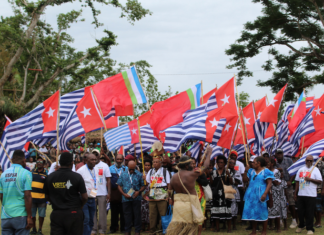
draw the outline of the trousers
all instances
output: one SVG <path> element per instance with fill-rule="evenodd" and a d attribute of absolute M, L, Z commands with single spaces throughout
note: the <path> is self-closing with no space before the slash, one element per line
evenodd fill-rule
<path fill-rule="evenodd" d="M 21 217 L 17 217 L 6 219 L 1 219 L 1 221 L 2 235 L 11 235 L 13 234 L 18 235 L 28 235 L 30 231 L 24 228 L 27 226 L 27 217 L 25 216 L 19 216 Z"/>
<path fill-rule="evenodd" d="M 83 206 L 84 217 L 83 230 L 83 235 L 91 235 L 91 231 L 94 224 L 93 221 L 94 216 L 96 209 L 96 207 L 95 198 L 88 198 L 88 199 L 87 203 Z"/>
<path fill-rule="evenodd" d="M 141 200 L 135 200 L 131 201 L 123 202 L 123 207 L 125 222 L 125 232 L 131 232 L 132 226 L 132 224 L 134 221 L 135 233 L 140 233 L 142 224 L 141 213 Z"/>
<path fill-rule="evenodd" d="M 305 217 L 306 219 L 306 230 L 308 231 L 310 230 L 314 232 L 313 224 L 314 220 L 314 214 L 316 203 L 316 197 L 298 196 L 297 204 L 298 206 L 298 213 L 299 223 L 298 227 L 302 229 L 305 225 Z"/>
<path fill-rule="evenodd" d="M 124 231 L 125 227 L 124 213 L 123 211 L 122 202 L 112 202 L 110 203 L 111 219 L 111 223 L 110 230 L 113 231 L 117 231 L 120 225 L 120 231 Z M 120 224 L 119 223 L 120 220 Z"/>
<path fill-rule="evenodd" d="M 96 208 L 97 208 L 94 215 L 94 220 L 93 218 L 94 225 L 92 229 L 92 233 L 97 233 L 97 229 L 98 230 L 100 234 L 106 234 L 107 226 L 107 215 L 106 204 L 107 204 L 106 200 L 106 196 L 97 196 L 96 199 Z M 99 222 L 97 219 L 97 211 L 99 211 Z"/>
<path fill-rule="evenodd" d="M 51 230 L 50 234 L 53 235 L 82 235 L 83 233 L 83 226 L 79 226 L 83 224 L 84 217 L 84 213 L 83 212 L 80 207 L 80 209 L 72 210 L 53 210 L 50 216 L 50 220 L 51 220 L 50 224 Z"/>
<path fill-rule="evenodd" d="M 156 232 L 155 231 L 158 224 L 158 230 L 160 230 L 162 229 L 161 222 L 161 216 L 165 216 L 167 209 L 167 201 L 150 201 L 149 204 L 150 225 L 150 232 L 152 233 Z M 158 222 L 159 220 L 159 224 Z"/>

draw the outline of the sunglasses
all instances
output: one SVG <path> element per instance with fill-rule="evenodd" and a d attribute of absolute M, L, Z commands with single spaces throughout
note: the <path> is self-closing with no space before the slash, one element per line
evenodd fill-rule
<path fill-rule="evenodd" d="M 37 161 L 37 163 L 43 163 L 43 161 Z"/>
<path fill-rule="evenodd" d="M 306 160 L 306 162 L 313 162 L 313 160 Z"/>
<path fill-rule="evenodd" d="M 256 174 L 253 178 L 254 181 L 257 176 Z"/>

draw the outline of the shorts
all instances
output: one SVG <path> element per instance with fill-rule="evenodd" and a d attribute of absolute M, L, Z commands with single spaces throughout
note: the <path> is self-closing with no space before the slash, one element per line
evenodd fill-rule
<path fill-rule="evenodd" d="M 288 188 L 287 186 L 287 197 L 289 198 L 287 198 L 289 205 L 289 206 L 293 206 L 295 205 L 294 194 L 294 190 L 293 186 L 289 186 Z"/>
<path fill-rule="evenodd" d="M 40 217 L 45 217 L 46 215 L 46 205 L 48 204 L 44 203 L 32 203 L 32 217 L 36 217 L 37 209 L 38 211 L 39 218 Z"/>
<path fill-rule="evenodd" d="M 316 211 L 318 212 L 322 212 L 322 197 L 321 193 L 317 193 L 316 202 Z"/>

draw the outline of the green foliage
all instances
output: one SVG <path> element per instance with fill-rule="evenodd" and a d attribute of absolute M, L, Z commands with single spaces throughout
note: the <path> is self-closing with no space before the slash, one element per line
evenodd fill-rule
<path fill-rule="evenodd" d="M 251 96 L 247 93 L 243 91 L 240 93 L 239 94 L 240 107 L 244 108 L 245 107 L 250 103 L 249 99 L 250 97 Z"/>
<path fill-rule="evenodd" d="M 316 84 L 324 84 L 324 74 L 322 70 L 324 61 L 324 19 L 323 21 L 324 10 L 323 1 L 317 0 L 253 0 L 254 3 L 261 3 L 263 6 L 262 15 L 252 22 L 246 23 L 239 39 L 224 52 L 231 57 L 232 64 L 227 66 L 228 69 L 236 68 L 240 71 L 238 75 L 238 84 L 241 84 L 243 78 L 253 76 L 253 73 L 248 69 L 246 64 L 248 59 L 259 55 L 263 50 L 268 49 L 269 58 L 262 67 L 266 71 L 272 71 L 272 77 L 265 81 L 258 80 L 258 86 L 270 86 L 273 92 L 277 93 L 286 83 L 289 83 L 285 98 L 286 102 L 297 98 L 304 88 L 310 89 Z M 289 53 L 285 54 L 281 52 L 279 46 L 283 46 L 289 49 Z"/>

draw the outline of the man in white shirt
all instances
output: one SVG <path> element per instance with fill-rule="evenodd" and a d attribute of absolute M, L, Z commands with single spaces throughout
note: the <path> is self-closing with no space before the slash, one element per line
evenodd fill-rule
<path fill-rule="evenodd" d="M 298 208 L 299 224 L 297 230 L 296 228 L 296 233 L 300 233 L 305 226 L 305 217 L 306 219 L 306 226 L 307 234 L 313 234 L 314 232 L 313 224 L 314 220 L 314 213 L 316 204 L 317 190 L 317 185 L 322 184 L 322 177 L 320 172 L 317 167 L 312 167 L 314 161 L 312 156 L 310 155 L 306 157 L 306 166 L 301 167 L 298 171 L 295 178 L 296 184 L 295 189 L 295 193 L 294 197 L 297 202 Z M 298 197 L 296 196 L 298 192 Z"/>
<path fill-rule="evenodd" d="M 98 181 L 95 167 L 97 159 L 95 155 L 91 154 L 87 156 L 87 164 L 78 169 L 77 173 L 81 175 L 84 180 L 88 196 L 88 200 L 87 202 L 83 207 L 84 218 L 84 222 L 83 227 L 84 225 L 83 234 L 86 235 L 90 235 L 91 233 L 92 228 L 94 224 L 94 216 L 96 209 L 96 204 L 95 200 L 98 192 L 98 187 L 97 183 Z"/>
<path fill-rule="evenodd" d="M 45 154 L 48 154 L 48 151 L 46 147 L 45 146 L 44 144 L 39 150 L 41 152 Z"/>
<path fill-rule="evenodd" d="M 107 226 L 107 215 L 106 210 L 107 202 L 110 200 L 111 184 L 110 178 L 111 176 L 110 170 L 108 165 L 100 160 L 100 156 L 99 151 L 97 151 L 93 150 L 93 154 L 96 156 L 97 162 L 95 168 L 97 183 L 97 188 L 98 190 L 96 198 L 97 198 L 96 203 L 96 208 L 98 205 L 99 213 L 99 224 L 97 221 L 97 209 L 94 216 L 94 226 L 93 226 L 91 234 L 97 234 L 97 230 L 99 230 L 99 234 L 102 235 L 106 234 Z"/>
<path fill-rule="evenodd" d="M 50 168 L 48 172 L 48 176 L 49 175 L 54 172 L 58 169 L 59 169 L 60 165 L 59 163 L 60 159 L 61 154 L 60 156 L 59 154 L 58 161 L 58 165 L 56 165 L 56 162 L 54 162 L 52 163 Z M 75 166 L 73 163 L 72 170 L 74 172 L 76 172 Z M 65 152 L 69 152 L 67 151 L 62 151 L 62 153 Z"/>
<path fill-rule="evenodd" d="M 149 200 L 150 230 L 151 234 L 155 233 L 157 223 L 158 219 L 158 216 L 165 216 L 167 210 L 168 190 L 170 182 L 170 175 L 169 171 L 165 168 L 161 167 L 163 158 L 162 155 L 164 152 L 162 144 L 158 141 L 153 144 L 152 149 L 153 151 L 151 155 L 153 155 L 153 167 L 148 173 L 146 177 L 146 181 L 151 188 L 149 193 L 149 197 L 150 201 Z M 159 224 L 158 229 L 161 230 L 161 219 Z"/>

